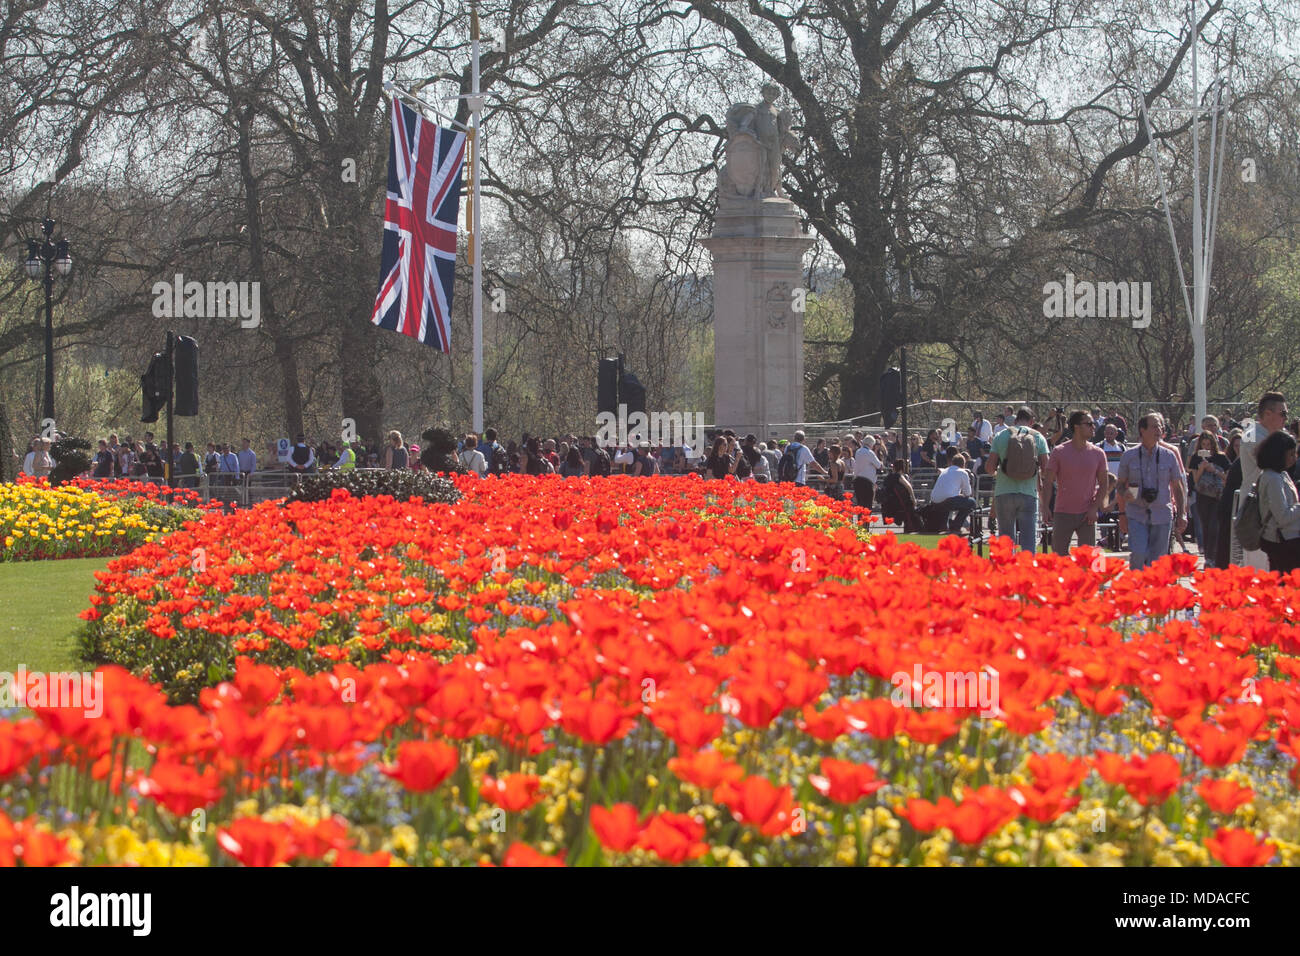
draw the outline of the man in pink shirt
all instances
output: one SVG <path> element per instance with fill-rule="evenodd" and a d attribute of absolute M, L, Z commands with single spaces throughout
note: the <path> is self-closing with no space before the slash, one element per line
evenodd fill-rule
<path fill-rule="evenodd" d="M 1092 414 L 1084 411 L 1074 411 L 1067 420 L 1067 430 L 1071 438 L 1052 449 L 1045 473 L 1045 499 L 1050 500 L 1053 484 L 1056 489 L 1055 507 L 1045 511 L 1044 522 L 1053 527 L 1052 544 L 1055 554 L 1068 555 L 1072 536 L 1077 532 L 1079 544 L 1095 546 L 1097 510 L 1106 493 L 1108 469 L 1106 453 L 1090 440 L 1096 428 Z"/>

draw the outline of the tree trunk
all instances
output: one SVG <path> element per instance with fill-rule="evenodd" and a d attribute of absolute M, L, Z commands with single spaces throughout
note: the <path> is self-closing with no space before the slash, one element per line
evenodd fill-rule
<path fill-rule="evenodd" d="M 238 128 L 238 151 L 248 229 L 251 274 L 260 284 L 260 316 L 266 332 L 273 340 L 273 351 L 280 368 L 282 379 L 281 385 L 286 427 L 291 438 L 304 431 L 302 397 L 296 356 L 291 339 L 285 334 L 274 306 L 274 300 L 267 281 L 264 244 L 261 219 L 261 202 L 259 184 L 252 165 L 250 141 L 254 108 L 250 106 L 240 110 Z"/>
<path fill-rule="evenodd" d="M 340 345 L 340 356 L 343 416 L 355 420 L 357 431 L 368 449 L 382 447 L 384 400 L 381 383 L 376 372 L 376 349 L 375 336 L 383 332 L 369 323 L 369 308 L 372 303 L 368 303 L 365 310 L 353 308 L 344 317 Z"/>
<path fill-rule="evenodd" d="M 882 303 L 886 301 L 883 248 L 866 249 L 864 256 L 868 261 L 867 275 L 880 277 L 875 281 L 867 281 L 863 276 L 849 277 L 854 293 L 853 329 L 845 348 L 843 369 L 840 375 L 840 394 L 839 417 L 850 418 L 879 410 L 879 377 L 889 365 L 892 353 L 901 344 L 899 335 L 890 334 L 882 314 Z"/>
<path fill-rule="evenodd" d="M 0 482 L 14 480 L 19 469 L 14 465 L 12 439 L 11 432 L 9 426 L 7 409 L 4 399 L 0 396 Z"/>

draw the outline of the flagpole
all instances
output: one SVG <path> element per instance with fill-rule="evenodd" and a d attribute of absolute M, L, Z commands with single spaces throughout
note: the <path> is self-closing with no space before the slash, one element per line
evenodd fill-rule
<path fill-rule="evenodd" d="M 480 45 L 479 22 L 476 4 L 471 4 L 471 32 L 472 82 L 469 103 L 472 115 L 471 154 L 471 185 L 472 207 L 470 247 L 469 253 L 472 267 L 473 403 L 472 409 L 473 431 L 480 436 L 484 428 L 483 385 L 482 271 L 480 248 L 481 202 L 479 146 L 481 115 L 483 100 L 480 89 Z"/>
<path fill-rule="evenodd" d="M 1200 118 L 1200 98 L 1198 61 L 1199 29 L 1196 6 L 1194 1 L 1191 6 L 1192 54 L 1192 107 L 1194 111 L 1192 127 L 1193 161 L 1193 208 L 1192 241 L 1194 301 L 1195 314 L 1191 329 L 1194 351 L 1194 393 L 1196 422 L 1198 426 L 1207 414 L 1206 401 L 1207 388 L 1205 310 L 1207 294 L 1205 271 L 1205 237 L 1203 226 L 1199 134 Z M 1210 152 L 1213 158 L 1213 144 Z"/>

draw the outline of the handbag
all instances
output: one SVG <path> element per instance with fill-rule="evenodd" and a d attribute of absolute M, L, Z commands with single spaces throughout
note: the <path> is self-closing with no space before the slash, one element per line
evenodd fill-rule
<path fill-rule="evenodd" d="M 1222 495 L 1225 485 L 1225 476 L 1222 472 L 1206 469 L 1196 481 L 1195 489 L 1197 494 L 1208 498 L 1218 498 Z"/>

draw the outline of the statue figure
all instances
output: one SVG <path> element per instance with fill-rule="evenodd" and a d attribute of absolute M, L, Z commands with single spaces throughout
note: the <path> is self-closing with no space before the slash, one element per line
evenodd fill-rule
<path fill-rule="evenodd" d="M 798 139 L 791 133 L 792 115 L 788 109 L 778 109 L 775 102 L 781 92 L 778 86 L 767 84 L 762 87 L 762 103 L 757 106 L 742 103 L 733 105 L 726 114 L 728 136 L 725 164 L 720 172 L 720 196 L 727 198 L 748 198 L 785 197 L 781 184 L 782 157 L 785 150 L 798 148 Z"/>

